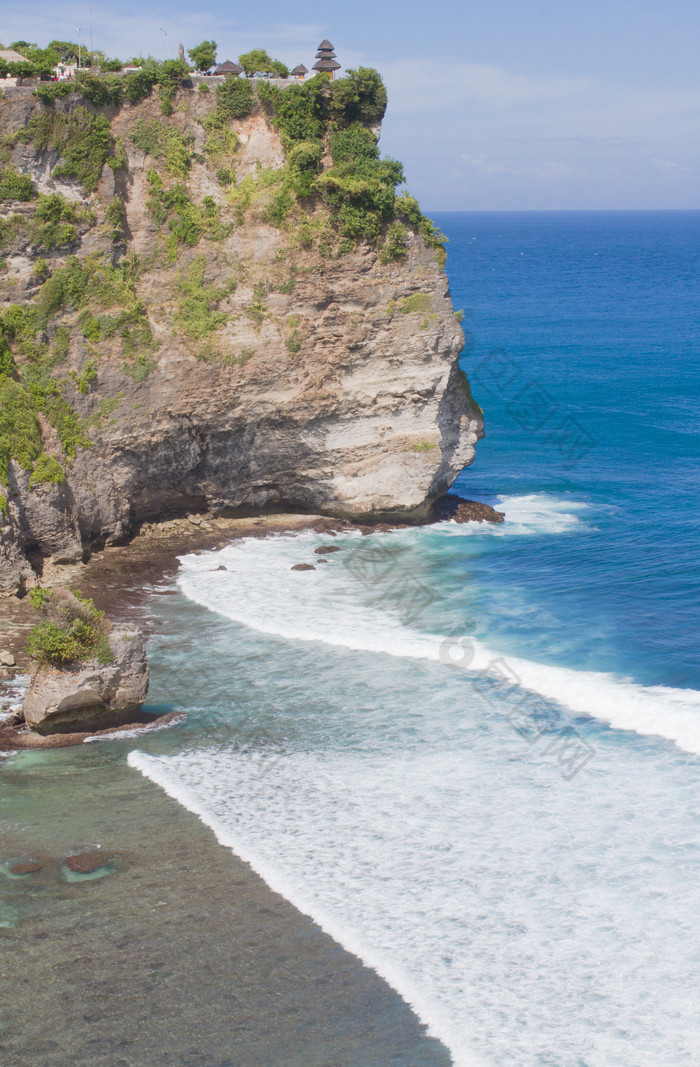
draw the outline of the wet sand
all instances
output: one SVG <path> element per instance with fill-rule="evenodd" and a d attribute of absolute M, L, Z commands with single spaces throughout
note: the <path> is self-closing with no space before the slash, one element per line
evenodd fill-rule
<path fill-rule="evenodd" d="M 133 739 L 22 753 L 0 765 L 0 864 L 14 861 L 16 874 L 0 869 L 0 978 L 2 1063 L 9 1065 L 145 1067 L 154 1063 L 248 1067 L 293 1065 L 448 1065 L 452 1060 L 442 1044 L 430 1038 L 406 1004 L 387 984 L 275 893 L 244 863 L 221 846 L 199 820 L 126 765 L 126 753 L 138 744 Z M 66 579 L 119 619 L 138 617 L 145 585 L 175 569 L 177 554 L 223 543 L 236 536 L 317 523 L 325 534 L 341 523 L 280 516 L 274 520 L 218 520 L 207 529 L 181 527 L 138 538 L 130 545 L 105 551 Z M 5 614 L 0 601 L 0 647 L 18 647 L 32 616 L 21 603 Z M 100 845 L 108 861 L 88 874 L 79 871 L 95 862 L 64 862 L 71 853 Z"/>

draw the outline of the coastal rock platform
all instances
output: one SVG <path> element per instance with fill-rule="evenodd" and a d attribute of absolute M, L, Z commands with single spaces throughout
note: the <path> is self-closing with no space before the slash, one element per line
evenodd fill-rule
<path fill-rule="evenodd" d="M 140 713 L 148 691 L 149 673 L 143 636 L 136 626 L 123 625 L 113 627 L 109 634 L 109 643 L 114 659 L 112 663 L 103 665 L 93 662 L 80 667 L 58 668 L 43 664 L 33 671 L 23 708 L 25 722 L 35 731 L 42 734 L 79 732 L 118 726 L 135 720 Z"/>

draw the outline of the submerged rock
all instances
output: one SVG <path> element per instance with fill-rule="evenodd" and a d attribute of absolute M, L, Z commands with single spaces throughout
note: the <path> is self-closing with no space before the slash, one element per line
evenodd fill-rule
<path fill-rule="evenodd" d="M 34 860 L 19 860 L 9 863 L 7 867 L 8 873 L 16 877 L 24 876 L 41 871 L 43 866 L 41 862 Z"/>
<path fill-rule="evenodd" d="M 115 662 L 103 666 L 95 661 L 64 668 L 41 665 L 33 671 L 23 707 L 26 723 L 39 734 L 84 732 L 112 727 L 133 721 L 140 712 L 148 690 L 149 676 L 144 637 L 136 626 L 129 625 L 112 626 L 109 635 L 109 644 Z"/>
<path fill-rule="evenodd" d="M 66 867 L 74 873 L 85 874 L 89 874 L 102 867 L 112 858 L 113 853 L 106 853 L 98 849 L 72 854 L 66 857 L 64 861 Z"/>
<path fill-rule="evenodd" d="M 308 571 L 315 570 L 315 566 L 311 564 L 301 563 L 292 566 L 291 569 L 293 571 Z"/>

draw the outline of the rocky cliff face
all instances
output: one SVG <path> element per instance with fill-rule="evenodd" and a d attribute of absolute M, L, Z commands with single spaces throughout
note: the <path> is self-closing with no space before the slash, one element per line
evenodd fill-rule
<path fill-rule="evenodd" d="M 10 193 L 18 191 L 16 175 L 32 177 L 39 198 L 0 200 L 5 378 L 0 377 L 0 462 L 5 447 L 7 477 L 0 476 L 0 593 L 16 593 L 31 584 L 39 558 L 75 562 L 91 546 L 122 540 L 141 522 L 184 510 L 297 509 L 349 516 L 421 515 L 471 460 L 484 423 L 456 361 L 464 343 L 442 267 L 410 211 L 389 249 L 386 223 L 378 240 L 345 240 L 325 199 L 289 192 L 285 149 L 270 112 L 257 101 L 249 114 L 217 128 L 206 122 L 216 106 L 215 94 L 181 88 L 170 117 L 161 116 L 157 99 L 99 109 L 75 95 L 45 105 L 22 89 L 0 101 L 0 129 Z M 96 119 L 107 120 L 111 159 L 99 171 L 92 193 L 81 162 L 67 167 L 81 122 L 89 149 Z"/>

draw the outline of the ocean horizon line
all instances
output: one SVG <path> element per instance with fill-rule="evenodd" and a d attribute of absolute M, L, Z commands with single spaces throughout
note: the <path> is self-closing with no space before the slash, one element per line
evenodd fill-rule
<path fill-rule="evenodd" d="M 700 207 L 694 208 L 550 208 L 546 209 L 534 208 L 476 208 L 450 209 L 436 208 L 428 206 L 426 210 L 429 215 L 522 215 L 573 215 L 584 214 L 589 215 L 598 214 L 602 215 L 641 214 L 700 214 Z"/>

